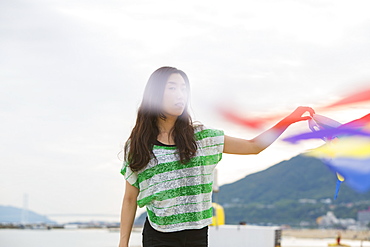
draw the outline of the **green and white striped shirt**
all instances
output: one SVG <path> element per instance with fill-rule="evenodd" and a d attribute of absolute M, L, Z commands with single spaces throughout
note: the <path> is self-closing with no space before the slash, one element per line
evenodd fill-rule
<path fill-rule="evenodd" d="M 137 201 L 139 207 L 146 206 L 149 221 L 153 228 L 162 232 L 172 232 L 189 229 L 200 229 L 212 223 L 212 198 L 213 170 L 222 157 L 224 141 L 224 131 L 205 128 L 203 125 L 194 126 L 195 132 L 195 138 L 198 148 L 195 156 L 186 164 L 180 164 L 179 157 L 176 147 L 161 146 L 153 145 L 153 152 L 158 162 L 152 158 L 147 166 L 142 170 L 138 172 L 133 172 L 126 162 L 120 171 L 128 182 L 139 189 L 139 193 Z"/>

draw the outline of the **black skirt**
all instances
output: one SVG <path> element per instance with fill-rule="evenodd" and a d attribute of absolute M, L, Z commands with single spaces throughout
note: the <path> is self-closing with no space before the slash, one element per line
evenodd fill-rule
<path fill-rule="evenodd" d="M 144 225 L 142 236 L 143 234 L 142 242 L 144 247 L 208 247 L 208 226 L 201 229 L 184 230 L 180 231 L 172 232 L 161 232 L 156 230 L 152 227 L 147 218 Z"/>

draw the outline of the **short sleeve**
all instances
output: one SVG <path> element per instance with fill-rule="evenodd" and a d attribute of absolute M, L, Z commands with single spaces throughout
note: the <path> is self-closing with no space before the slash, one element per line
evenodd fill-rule
<path fill-rule="evenodd" d="M 195 127 L 195 138 L 198 144 L 200 149 L 202 149 L 205 154 L 208 155 L 218 155 L 219 159 L 219 161 L 221 160 L 224 146 L 224 132 L 221 130 L 214 129 L 205 127 L 204 125 L 200 125 Z"/>
<path fill-rule="evenodd" d="M 224 143 L 224 132 L 223 130 L 213 129 L 207 129 L 208 135 L 207 142 L 208 142 L 207 144 L 214 147 L 217 151 L 217 152 L 221 154 L 223 153 Z"/>
<path fill-rule="evenodd" d="M 215 136 L 214 140 L 213 138 L 214 144 L 216 147 L 218 151 L 218 152 L 222 154 L 223 153 L 224 145 L 224 131 L 222 130 L 218 130 L 212 129 L 213 133 L 214 131 L 214 138 Z"/>
<path fill-rule="evenodd" d="M 129 166 L 128 162 L 124 162 L 124 163 L 121 169 L 121 173 L 128 182 L 132 185 L 137 188 L 139 188 L 138 178 L 137 173 L 133 172 Z"/>

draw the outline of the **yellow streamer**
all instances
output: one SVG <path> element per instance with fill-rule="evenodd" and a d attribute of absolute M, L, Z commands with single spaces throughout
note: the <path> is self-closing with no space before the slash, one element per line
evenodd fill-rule
<path fill-rule="evenodd" d="M 306 153 L 306 155 L 315 157 L 320 158 L 335 158 L 339 157 L 358 158 L 370 158 L 370 138 L 362 137 L 345 137 L 333 140 L 324 145 L 321 146 Z"/>

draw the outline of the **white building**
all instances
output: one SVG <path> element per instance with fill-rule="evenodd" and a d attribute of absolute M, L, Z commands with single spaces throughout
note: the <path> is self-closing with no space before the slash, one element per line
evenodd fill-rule
<path fill-rule="evenodd" d="M 358 210 L 357 217 L 358 221 L 361 226 L 367 226 L 370 222 L 370 206 L 367 210 L 359 211 Z"/>
<path fill-rule="evenodd" d="M 333 212 L 329 211 L 328 211 L 326 215 L 324 216 L 319 217 L 317 220 L 317 224 L 321 227 L 327 227 L 340 226 L 346 228 L 356 225 L 356 220 L 351 218 L 343 219 L 339 219 L 335 216 Z"/>

